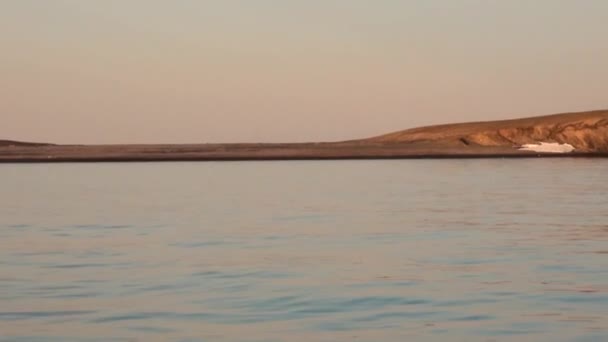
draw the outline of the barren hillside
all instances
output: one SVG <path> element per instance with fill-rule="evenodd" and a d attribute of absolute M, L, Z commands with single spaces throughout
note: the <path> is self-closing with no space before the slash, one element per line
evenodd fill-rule
<path fill-rule="evenodd" d="M 546 116 L 501 121 L 481 122 L 441 125 L 417 128 L 401 131 L 367 139 L 365 141 L 393 143 L 402 143 L 423 142 L 465 146 L 470 145 L 494 147 L 501 146 L 518 146 L 531 143 L 546 142 L 566 143 L 575 147 L 578 152 L 608 152 L 608 110 L 587 112 L 559 114 Z"/>

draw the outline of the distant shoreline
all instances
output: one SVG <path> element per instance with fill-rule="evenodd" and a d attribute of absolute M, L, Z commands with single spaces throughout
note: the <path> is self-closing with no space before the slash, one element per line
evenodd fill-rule
<path fill-rule="evenodd" d="M 511 154 L 499 155 L 482 154 L 478 155 L 414 155 L 410 156 L 356 157 L 278 157 L 274 158 L 270 157 L 262 158 L 196 158 L 131 158 L 71 158 L 41 159 L 32 158 L 12 159 L 4 159 L 0 160 L 0 164 L 59 164 L 82 163 L 132 163 L 175 162 L 248 162 L 258 161 L 262 162 L 281 161 L 343 161 L 350 160 L 354 161 L 371 160 L 447 160 L 451 159 L 455 160 L 495 159 L 544 159 L 548 158 L 553 159 L 566 159 L 570 158 L 579 159 L 597 159 L 608 158 L 608 153 L 574 153 L 569 155 L 559 154 L 547 154 L 513 155 Z"/>
<path fill-rule="evenodd" d="M 540 153 L 500 147 L 467 147 L 435 146 L 431 144 L 401 144 L 325 143 L 313 144 L 224 144 L 202 145 L 101 145 L 95 146 L 79 145 L 59 145 L 16 147 L 8 147 L 0 148 L 0 163 L 89 163 L 112 162 L 185 162 L 252 161 L 342 160 L 386 160 L 409 159 L 477 159 L 558 158 L 608 158 L 608 152 Z"/>
<path fill-rule="evenodd" d="M 558 114 L 537 117 L 497 121 L 451 124 L 416 128 L 365 139 L 338 142 L 308 143 L 244 143 L 222 144 L 182 144 L 178 145 L 164 144 L 136 145 L 60 145 L 0 140 L 0 163 L 120 162 L 216 161 L 327 160 L 421 159 L 539 158 L 608 158 L 608 110 Z M 521 146 L 532 150 L 520 150 Z M 554 152 L 546 148 L 557 148 Z M 542 149 L 533 149 L 537 145 Z"/>

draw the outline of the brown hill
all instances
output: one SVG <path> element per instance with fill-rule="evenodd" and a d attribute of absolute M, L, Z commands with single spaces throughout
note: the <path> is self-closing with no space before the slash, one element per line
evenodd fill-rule
<path fill-rule="evenodd" d="M 575 147 L 578 152 L 608 152 L 608 110 L 586 112 L 570 113 L 500 121 L 463 123 L 432 126 L 410 129 L 367 139 L 363 141 L 390 143 L 429 143 L 456 146 L 512 147 L 530 143 L 549 142 L 566 143 Z"/>

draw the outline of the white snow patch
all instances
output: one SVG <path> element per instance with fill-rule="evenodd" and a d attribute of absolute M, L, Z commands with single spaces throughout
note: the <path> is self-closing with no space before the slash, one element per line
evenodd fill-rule
<path fill-rule="evenodd" d="M 576 149 L 572 145 L 568 144 L 552 143 L 541 142 L 538 144 L 525 144 L 520 147 L 519 150 L 524 151 L 528 151 L 548 153 L 569 153 L 574 151 Z"/>

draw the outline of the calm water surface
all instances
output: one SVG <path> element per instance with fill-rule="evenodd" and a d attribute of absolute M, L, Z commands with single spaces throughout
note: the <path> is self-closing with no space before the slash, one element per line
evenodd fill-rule
<path fill-rule="evenodd" d="M 535 160 L 348 161 L 20 165 L 0 165 L 0 341 L 493 341 L 608 341 L 608 160 L 563 159 Z"/>

